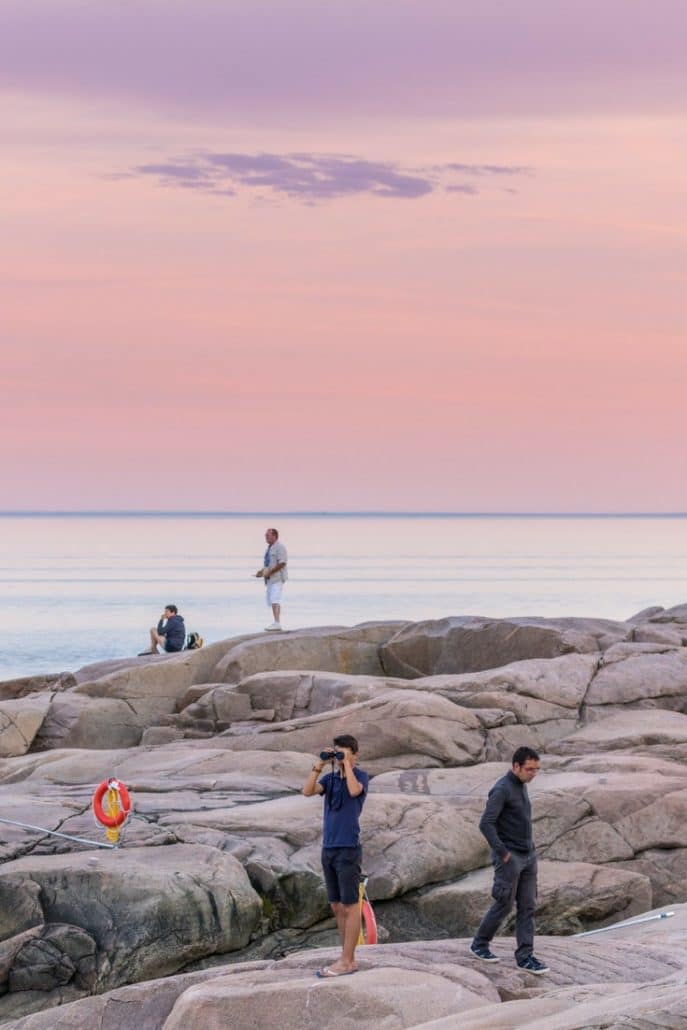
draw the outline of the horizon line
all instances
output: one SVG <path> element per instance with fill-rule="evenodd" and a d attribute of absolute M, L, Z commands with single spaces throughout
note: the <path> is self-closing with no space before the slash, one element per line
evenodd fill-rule
<path fill-rule="evenodd" d="M 0 509 L 0 518 L 19 517 L 235 517 L 289 518 L 300 517 L 336 518 L 349 517 L 392 517 L 419 518 L 426 517 L 449 518 L 687 518 L 687 511 L 484 511 L 373 509 L 329 510 L 310 509 L 277 511 L 255 510 L 194 509 Z"/>

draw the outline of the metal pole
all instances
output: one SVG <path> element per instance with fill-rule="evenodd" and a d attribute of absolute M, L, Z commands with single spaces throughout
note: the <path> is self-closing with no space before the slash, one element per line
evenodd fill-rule
<path fill-rule="evenodd" d="M 626 927 L 629 927 L 652 921 L 663 920 L 675 916 L 674 911 L 669 911 L 658 914 L 647 916 L 632 920 L 628 920 L 593 930 L 572 935 L 574 937 L 579 938 L 586 937 Z"/>
<path fill-rule="evenodd" d="M 106 849 L 115 849 L 117 845 L 107 843 L 97 842 L 52 830 L 30 824 L 25 824 L 20 822 L 9 820 L 4 818 L 0 818 L 0 823 L 2 823 L 36 831 L 72 841 Z"/>

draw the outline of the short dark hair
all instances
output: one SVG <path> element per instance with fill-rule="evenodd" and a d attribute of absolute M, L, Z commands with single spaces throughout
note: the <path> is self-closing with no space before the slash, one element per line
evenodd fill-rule
<path fill-rule="evenodd" d="M 357 755 L 359 748 L 358 741 L 352 735 L 344 734 L 334 738 L 333 742 L 335 746 L 347 748 L 353 753 Z"/>
<path fill-rule="evenodd" d="M 272 527 L 268 528 L 268 532 L 274 534 L 274 535 L 278 540 L 279 536 L 279 533 L 277 529 Z"/>
<path fill-rule="evenodd" d="M 512 757 L 512 765 L 517 765 L 522 766 L 528 760 L 540 761 L 540 756 L 533 748 L 526 746 L 522 746 L 517 748 Z"/>
<path fill-rule="evenodd" d="M 178 613 L 178 609 L 176 605 L 174 604 L 168 604 L 165 606 L 165 610 L 172 612 L 173 614 L 177 614 Z"/>

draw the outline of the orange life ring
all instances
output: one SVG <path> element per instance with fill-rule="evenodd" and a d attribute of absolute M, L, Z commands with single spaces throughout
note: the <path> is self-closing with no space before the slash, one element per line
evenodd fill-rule
<path fill-rule="evenodd" d="M 121 826 L 128 817 L 131 810 L 131 803 L 128 791 L 124 784 L 112 778 L 99 784 L 94 794 L 92 804 L 94 815 L 97 821 L 105 827 L 113 828 Z M 110 790 L 116 791 L 119 799 L 119 810 L 114 814 L 107 815 L 103 807 L 102 802 L 105 795 Z"/>
<path fill-rule="evenodd" d="M 369 901 L 365 898 L 362 902 L 361 910 L 364 939 L 365 945 L 373 945 L 377 943 L 377 928 L 376 919 L 373 910 Z"/>

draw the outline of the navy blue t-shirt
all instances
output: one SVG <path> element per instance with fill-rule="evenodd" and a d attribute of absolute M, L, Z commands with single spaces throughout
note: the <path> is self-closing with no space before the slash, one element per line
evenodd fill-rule
<path fill-rule="evenodd" d="M 326 774 L 319 782 L 324 789 L 323 832 L 323 848 L 348 847 L 358 847 L 360 843 L 359 817 L 367 794 L 369 779 L 368 774 L 355 766 L 353 771 L 356 778 L 363 787 L 363 791 L 354 798 L 349 792 L 345 777 L 336 772 Z"/>

